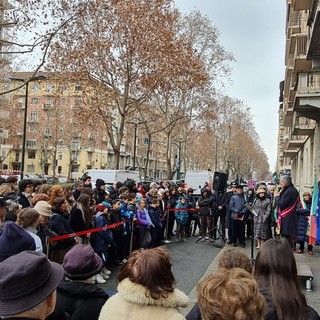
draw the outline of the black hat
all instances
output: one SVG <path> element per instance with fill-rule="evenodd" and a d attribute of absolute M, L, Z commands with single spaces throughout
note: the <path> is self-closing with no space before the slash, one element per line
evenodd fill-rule
<path fill-rule="evenodd" d="M 5 222 L 4 226 L 0 232 L 0 263 L 6 259 L 11 256 L 26 250 L 36 250 L 35 242 L 32 236 L 22 228 L 13 222 Z"/>
<path fill-rule="evenodd" d="M 95 184 L 96 186 L 96 188 L 100 188 L 101 186 L 105 185 L 105 181 L 101 179 L 97 179 Z"/>
<path fill-rule="evenodd" d="M 63 263 L 64 272 L 67 277 L 72 280 L 83 280 L 88 279 L 95 275 L 99 273 L 103 267 L 103 263 L 101 259 L 94 251 L 92 247 L 87 245 L 77 244 L 72 249 L 68 251 L 64 258 Z"/>
<path fill-rule="evenodd" d="M 233 181 L 232 183 L 231 181 L 231 187 L 237 187 L 237 183 Z"/>
<path fill-rule="evenodd" d="M 63 269 L 59 264 L 49 261 L 45 254 L 37 251 L 25 251 L 10 257 L 1 263 L 0 274 L 0 316 L 6 316 L 21 313 L 38 305 L 56 289 L 63 277 Z"/>
<path fill-rule="evenodd" d="M 243 189 L 243 185 L 236 185 L 236 189 Z"/>

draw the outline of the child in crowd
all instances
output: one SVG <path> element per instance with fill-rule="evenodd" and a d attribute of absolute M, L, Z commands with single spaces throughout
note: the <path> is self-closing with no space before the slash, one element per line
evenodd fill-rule
<path fill-rule="evenodd" d="M 187 241 L 186 236 L 186 232 L 185 228 L 188 221 L 188 216 L 187 205 L 185 195 L 178 200 L 176 205 L 176 209 L 182 209 L 180 210 L 176 210 L 174 213 L 176 221 L 177 226 L 176 227 L 176 241 Z"/>
<path fill-rule="evenodd" d="M 161 237 L 161 227 L 162 229 L 161 212 L 159 207 L 159 203 L 157 199 L 151 199 L 151 202 L 148 208 L 148 212 L 152 223 L 155 226 L 150 228 L 151 238 L 150 248 L 154 248 L 160 245 Z"/>
<path fill-rule="evenodd" d="M 99 256 L 103 262 L 104 268 L 99 275 L 98 274 L 96 279 L 98 283 L 105 283 L 109 276 L 111 272 L 106 268 L 108 261 L 108 254 L 109 248 L 113 241 L 113 235 L 111 229 L 105 229 L 107 230 L 102 230 L 96 233 L 92 236 L 91 243 L 94 250 Z M 101 227 L 105 227 L 111 224 L 109 208 L 102 204 L 98 204 L 96 207 L 96 212 L 94 223 L 95 228 Z"/>
<path fill-rule="evenodd" d="M 154 225 L 153 225 L 146 207 L 147 203 L 145 199 L 141 199 L 138 203 L 136 212 L 137 222 L 136 233 L 137 231 L 137 244 L 139 248 L 148 248 L 150 244 L 151 240 L 150 228 L 154 228 Z"/>

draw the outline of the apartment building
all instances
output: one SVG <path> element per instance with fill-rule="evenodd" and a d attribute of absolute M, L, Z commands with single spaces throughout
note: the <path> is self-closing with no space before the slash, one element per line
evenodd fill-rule
<path fill-rule="evenodd" d="M 279 110 L 278 162 L 278 171 L 280 174 L 285 173 L 290 173 L 295 185 L 301 192 L 306 191 L 310 191 L 314 180 L 314 175 L 318 179 L 320 175 L 320 133 L 319 129 L 320 111 L 320 0 L 287 0 L 286 40 L 285 63 L 285 78 L 282 86 L 280 85 L 283 97 Z"/>
<path fill-rule="evenodd" d="M 40 174 L 79 178 L 86 169 L 115 169 L 116 167 L 114 151 L 107 136 L 104 123 L 99 117 L 83 116 L 81 106 L 85 103 L 84 90 L 85 82 L 81 81 L 69 80 L 66 75 L 62 76 L 46 72 L 38 73 L 36 78 L 30 73 L 19 72 L 9 74 L 0 81 L 1 92 L 10 92 L 3 95 L 0 111 L 0 170 L 19 172 L 21 167 L 23 146 L 23 140 L 25 136 L 25 153 L 24 164 L 25 174 Z M 164 153 L 159 145 L 150 147 L 146 172 L 146 165 L 148 140 L 142 126 L 127 124 L 120 149 L 120 164 L 119 169 L 133 169 L 133 162 L 141 177 L 166 178 L 166 169 Z M 119 125 L 116 107 L 111 113 L 115 121 L 113 125 L 115 129 Z M 27 86 L 23 80 L 32 78 Z M 9 91 L 20 86 L 19 90 Z M 24 127 L 24 116 L 26 121 Z"/>

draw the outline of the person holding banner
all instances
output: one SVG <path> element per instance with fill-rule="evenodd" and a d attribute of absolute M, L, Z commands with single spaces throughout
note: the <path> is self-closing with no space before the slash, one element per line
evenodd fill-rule
<path fill-rule="evenodd" d="M 280 231 L 280 235 L 287 240 L 293 249 L 293 238 L 296 234 L 297 217 L 296 208 L 299 201 L 299 194 L 297 190 L 292 183 L 290 176 L 285 175 L 280 178 L 280 182 L 281 188 L 279 192 L 275 193 L 275 200 L 278 207 L 278 228 Z"/>

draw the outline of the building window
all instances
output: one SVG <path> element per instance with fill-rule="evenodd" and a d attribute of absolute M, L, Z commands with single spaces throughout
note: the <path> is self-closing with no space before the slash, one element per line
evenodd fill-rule
<path fill-rule="evenodd" d="M 66 105 L 66 98 L 65 97 L 61 97 L 60 101 L 61 103 L 61 105 Z"/>
<path fill-rule="evenodd" d="M 35 171 L 35 165 L 27 165 L 27 172 L 29 172 L 34 173 Z"/>
<path fill-rule="evenodd" d="M 58 166 L 58 174 L 61 174 L 62 172 L 62 166 Z"/>
<path fill-rule="evenodd" d="M 76 98 L 74 101 L 74 106 L 76 107 L 80 107 L 82 103 L 82 99 L 80 98 Z"/>
<path fill-rule="evenodd" d="M 64 93 L 67 89 L 68 88 L 64 85 L 60 85 L 59 88 L 59 92 Z"/>
<path fill-rule="evenodd" d="M 37 92 L 40 90 L 40 85 L 36 83 L 33 83 L 32 86 L 32 91 Z"/>
<path fill-rule="evenodd" d="M 17 152 L 15 154 L 15 162 L 19 162 L 20 154 L 21 153 Z"/>
<path fill-rule="evenodd" d="M 36 111 L 31 111 L 30 118 L 31 121 L 37 121 L 38 119 L 38 112 Z"/>
<path fill-rule="evenodd" d="M 74 88 L 74 91 L 78 91 L 76 92 L 82 91 L 82 86 L 80 84 L 76 84 Z"/>
<path fill-rule="evenodd" d="M 31 104 L 39 104 L 39 98 L 37 98 L 33 97 L 32 99 L 31 97 Z"/>
<path fill-rule="evenodd" d="M 36 155 L 36 153 L 34 152 L 28 152 L 28 159 L 35 159 Z"/>
<path fill-rule="evenodd" d="M 18 107 L 22 109 L 24 109 L 25 105 L 25 98 L 23 97 L 18 97 Z"/>
<path fill-rule="evenodd" d="M 30 140 L 27 140 L 27 147 L 34 148 L 36 147 L 36 140 L 32 140 L 34 139 Z"/>
<path fill-rule="evenodd" d="M 36 131 L 36 127 L 34 123 L 31 123 L 29 126 L 29 132 L 35 132 Z"/>
<path fill-rule="evenodd" d="M 58 146 L 63 146 L 64 142 L 64 140 L 63 139 L 59 139 L 58 144 L 60 145 Z"/>
<path fill-rule="evenodd" d="M 9 83 L 5 83 L 4 86 L 4 91 L 8 91 L 11 90 L 11 84 Z"/>
<path fill-rule="evenodd" d="M 62 154 L 59 154 L 58 156 L 58 160 L 62 160 L 63 157 Z"/>
<path fill-rule="evenodd" d="M 0 119 L 3 120 L 8 120 L 9 118 L 9 111 L 0 110 Z"/>
<path fill-rule="evenodd" d="M 54 88 L 54 85 L 50 84 L 46 84 L 46 91 L 48 92 L 52 92 Z"/>

